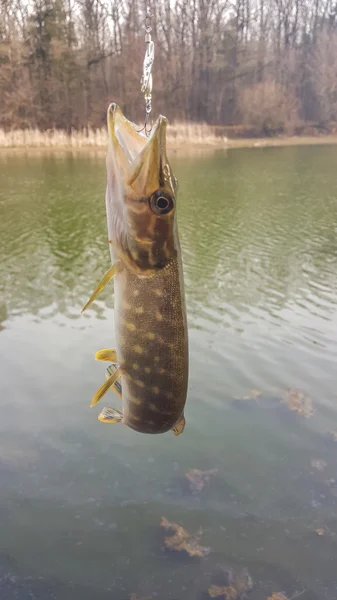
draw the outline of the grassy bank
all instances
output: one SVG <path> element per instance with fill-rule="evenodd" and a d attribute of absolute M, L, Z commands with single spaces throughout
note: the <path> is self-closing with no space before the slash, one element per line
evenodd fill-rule
<path fill-rule="evenodd" d="M 76 149 L 87 148 L 101 148 L 106 149 L 107 141 L 107 130 L 104 128 L 96 130 L 90 130 L 74 131 L 70 134 L 61 130 L 51 130 L 42 132 L 36 129 L 16 130 L 6 132 L 0 129 L 0 147 L 5 148 L 72 148 Z M 226 146 L 228 141 L 226 136 L 217 135 L 216 128 L 202 123 L 177 123 L 175 124 L 170 124 L 167 131 L 167 140 L 169 145 L 178 146 L 183 144 L 200 145 L 204 144 Z"/>
<path fill-rule="evenodd" d="M 223 135 L 224 128 L 209 125 L 202 123 L 187 123 L 169 124 L 167 131 L 167 141 L 169 147 L 177 150 L 210 148 L 230 148 L 279 146 L 288 145 L 337 144 L 337 134 L 321 135 L 278 136 L 265 138 L 246 137 L 231 138 Z M 0 129 L 0 149 L 13 149 L 60 150 L 64 149 L 81 150 L 106 150 L 107 144 L 107 133 L 106 128 L 96 130 L 74 131 L 70 134 L 61 130 L 51 130 L 43 132 L 36 129 L 18 130 L 7 132 Z"/>

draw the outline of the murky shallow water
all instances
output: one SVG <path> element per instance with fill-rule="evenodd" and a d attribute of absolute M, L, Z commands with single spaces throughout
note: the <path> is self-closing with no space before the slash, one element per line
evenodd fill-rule
<path fill-rule="evenodd" d="M 96 418 L 99 409 L 89 409 L 90 397 L 103 381 L 105 365 L 93 360 L 96 349 L 113 346 L 113 296 L 107 289 L 83 316 L 79 312 L 109 263 L 104 203 L 105 157 L 0 157 L 0 595 L 1 599 L 127 600 L 132 592 L 162 600 L 202 600 L 220 565 L 238 570 L 247 566 L 254 581 L 251 600 L 262 600 L 279 590 L 290 596 L 303 591 L 302 600 L 335 600 L 337 592 L 337 443 L 328 438 L 327 431 L 337 430 L 336 359 L 337 341 L 337 241 L 336 146 L 239 150 L 192 158 L 171 157 L 172 165 L 179 179 L 179 226 L 183 254 L 190 337 L 190 380 L 186 414 L 187 425 L 183 435 L 144 436 L 119 426 L 104 427 Z M 165 533 L 159 526 L 162 515 L 195 533 L 202 527 L 201 543 L 212 548 L 211 554 L 200 560 L 162 550 Z M 279 400 L 293 386 L 311 397 L 315 411 L 309 420 L 288 410 Z M 219 470 L 199 494 L 192 494 L 185 483 L 185 472 L 191 468 Z M 239 401 L 234 398 L 249 395 L 252 389 L 263 392 L 256 400 Z M 325 461 L 324 470 L 319 470 L 312 460 Z M 313 530 L 326 527 L 323 537 Z"/>

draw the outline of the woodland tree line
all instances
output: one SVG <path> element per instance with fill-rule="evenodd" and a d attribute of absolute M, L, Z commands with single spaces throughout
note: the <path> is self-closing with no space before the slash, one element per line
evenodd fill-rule
<path fill-rule="evenodd" d="M 319 128 L 329 128 L 337 118 L 337 2 L 332 0 L 152 0 L 152 37 L 155 42 L 153 109 L 155 117 L 160 111 L 171 120 L 203 121 L 212 124 L 252 127 L 265 134 L 273 130 L 292 132 L 299 123 L 313 124 Z M 119 103 L 128 117 L 138 122 L 143 118 L 144 106 L 140 83 L 145 47 L 145 0 L 0 0 L 0 127 L 6 129 L 36 127 L 42 130 L 53 128 L 75 129 L 100 127 L 105 124 L 107 104 L 113 101 Z"/>

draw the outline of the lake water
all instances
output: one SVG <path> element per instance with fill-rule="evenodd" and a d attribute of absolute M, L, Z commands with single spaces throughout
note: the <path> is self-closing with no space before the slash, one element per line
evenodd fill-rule
<path fill-rule="evenodd" d="M 335 600 L 337 593 L 337 443 L 327 433 L 337 429 L 337 146 L 234 150 L 186 157 L 171 152 L 171 164 L 179 180 L 178 221 L 183 255 L 190 340 L 190 375 L 184 435 L 143 436 L 124 426 L 105 426 L 96 419 L 101 406 L 89 409 L 90 398 L 104 380 L 106 364 L 93 360 L 97 349 L 114 346 L 112 285 L 82 316 L 80 310 L 110 263 L 105 216 L 105 156 L 0 156 L 0 599 L 128 600 L 131 594 L 159 600 L 202 600 L 211 584 L 219 582 L 221 569 L 248 570 L 255 584 L 249 598 L 263 600 L 275 592 L 308 600 Z M 201 543 L 213 550 L 201 560 L 163 549 L 165 532 L 159 525 L 163 516 L 196 534 L 202 529 Z M 297 414 L 280 401 L 291 387 L 310 397 L 315 411 L 311 419 Z M 184 474 L 190 468 L 219 470 L 198 494 L 190 491 Z M 237 400 L 254 394 L 251 389 L 262 393 L 254 400 Z M 118 406 L 118 399 L 109 392 L 109 404 Z"/>

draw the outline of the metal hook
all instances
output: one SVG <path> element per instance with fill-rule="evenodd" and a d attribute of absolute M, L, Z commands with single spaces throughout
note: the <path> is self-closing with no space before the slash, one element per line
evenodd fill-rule
<path fill-rule="evenodd" d="M 147 111 L 146 113 L 144 125 L 141 129 L 137 130 L 139 133 L 143 131 L 144 131 L 146 136 L 148 137 L 150 134 L 152 130 L 153 126 L 152 122 L 150 126 L 148 129 L 148 124 L 150 116 L 150 115 Z"/>
<path fill-rule="evenodd" d="M 152 69 L 154 58 L 154 43 L 151 39 L 151 33 L 152 29 L 150 24 L 151 14 L 148 2 L 146 6 L 145 27 L 146 34 L 145 35 L 146 48 L 143 66 L 143 71 L 141 81 L 141 92 L 144 93 L 146 114 L 145 117 L 145 122 L 143 128 L 137 131 L 140 132 L 145 131 L 145 135 L 148 136 L 152 129 L 152 125 L 148 130 L 147 126 L 152 108 Z"/>

